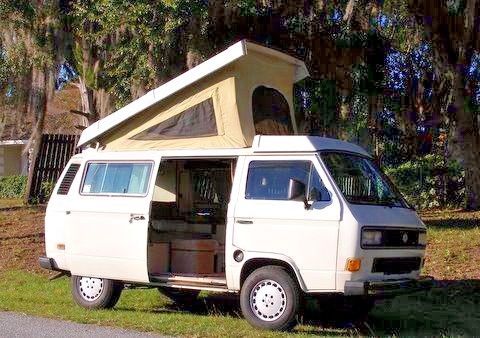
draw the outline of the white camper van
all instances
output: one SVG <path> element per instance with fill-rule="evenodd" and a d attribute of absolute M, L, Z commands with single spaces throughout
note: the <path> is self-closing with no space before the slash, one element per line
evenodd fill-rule
<path fill-rule="evenodd" d="M 105 152 L 92 150 L 73 156 L 57 185 L 46 210 L 46 256 L 39 260 L 44 268 L 69 272 L 72 277 L 72 292 L 77 303 L 88 308 L 113 307 L 118 299 L 124 283 L 159 287 L 174 299 L 196 296 L 199 290 L 239 293 L 242 311 L 246 319 L 255 326 L 282 330 L 292 325 L 303 295 L 340 293 L 355 299 L 417 290 L 425 279 L 419 279 L 426 242 L 425 226 L 363 149 L 355 145 L 327 138 L 300 136 L 257 136 L 252 148 L 233 150 L 185 150 L 133 152 Z"/>
<path fill-rule="evenodd" d="M 297 135 L 292 94 L 293 84 L 309 75 L 303 62 L 285 54 L 245 41 L 240 41 L 226 50 L 83 130 L 79 143 L 83 151 L 71 159 L 57 183 L 48 205 L 45 224 L 46 256 L 39 259 L 42 267 L 71 275 L 72 294 L 76 302 L 87 308 L 107 308 L 115 305 L 125 284 L 155 287 L 177 302 L 187 302 L 195 298 L 201 290 L 239 294 L 242 312 L 250 323 L 260 328 L 287 329 L 293 326 L 304 295 L 345 295 L 347 302 L 368 308 L 373 298 L 418 290 L 428 286 L 430 279 L 419 277 L 424 258 L 426 231 L 424 224 L 373 162 L 369 154 L 356 145 L 332 139 Z"/>

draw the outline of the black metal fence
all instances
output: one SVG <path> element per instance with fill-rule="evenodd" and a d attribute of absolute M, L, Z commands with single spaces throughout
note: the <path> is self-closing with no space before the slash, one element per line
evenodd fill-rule
<path fill-rule="evenodd" d="M 78 135 L 44 134 L 41 141 L 40 149 L 34 163 L 34 169 L 29 192 L 28 201 L 42 203 L 46 201 L 51 190 L 61 174 L 64 168 L 72 156 L 80 151 L 76 147 L 79 137 Z"/>

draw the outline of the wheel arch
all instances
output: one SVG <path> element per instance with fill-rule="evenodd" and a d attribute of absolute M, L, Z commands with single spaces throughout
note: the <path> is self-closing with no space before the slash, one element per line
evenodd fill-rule
<path fill-rule="evenodd" d="M 291 276 L 298 284 L 302 291 L 306 292 L 307 290 L 306 286 L 297 267 L 295 265 L 291 260 L 285 257 L 254 257 L 246 260 L 241 269 L 240 276 L 240 289 L 244 282 L 249 275 L 255 270 L 262 267 L 267 266 L 277 266 L 284 267 Z"/>

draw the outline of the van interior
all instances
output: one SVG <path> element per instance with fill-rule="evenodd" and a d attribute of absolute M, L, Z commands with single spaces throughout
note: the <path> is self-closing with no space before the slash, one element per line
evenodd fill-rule
<path fill-rule="evenodd" d="M 232 185 L 236 159 L 168 159 L 162 161 L 156 178 L 154 195 L 151 208 L 148 250 L 148 268 L 151 281 L 178 287 L 190 287 L 195 286 L 202 287 L 221 288 L 226 286 L 225 271 L 225 246 L 227 209 Z"/>

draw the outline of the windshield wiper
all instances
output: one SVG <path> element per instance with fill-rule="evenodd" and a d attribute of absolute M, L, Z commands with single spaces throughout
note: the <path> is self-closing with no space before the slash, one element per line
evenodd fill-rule
<path fill-rule="evenodd" d="M 399 199 L 399 198 L 393 196 L 389 196 L 378 200 L 379 205 L 380 204 L 384 204 L 390 207 L 395 207 L 399 206 L 396 204 L 401 204 L 401 202 Z"/>

